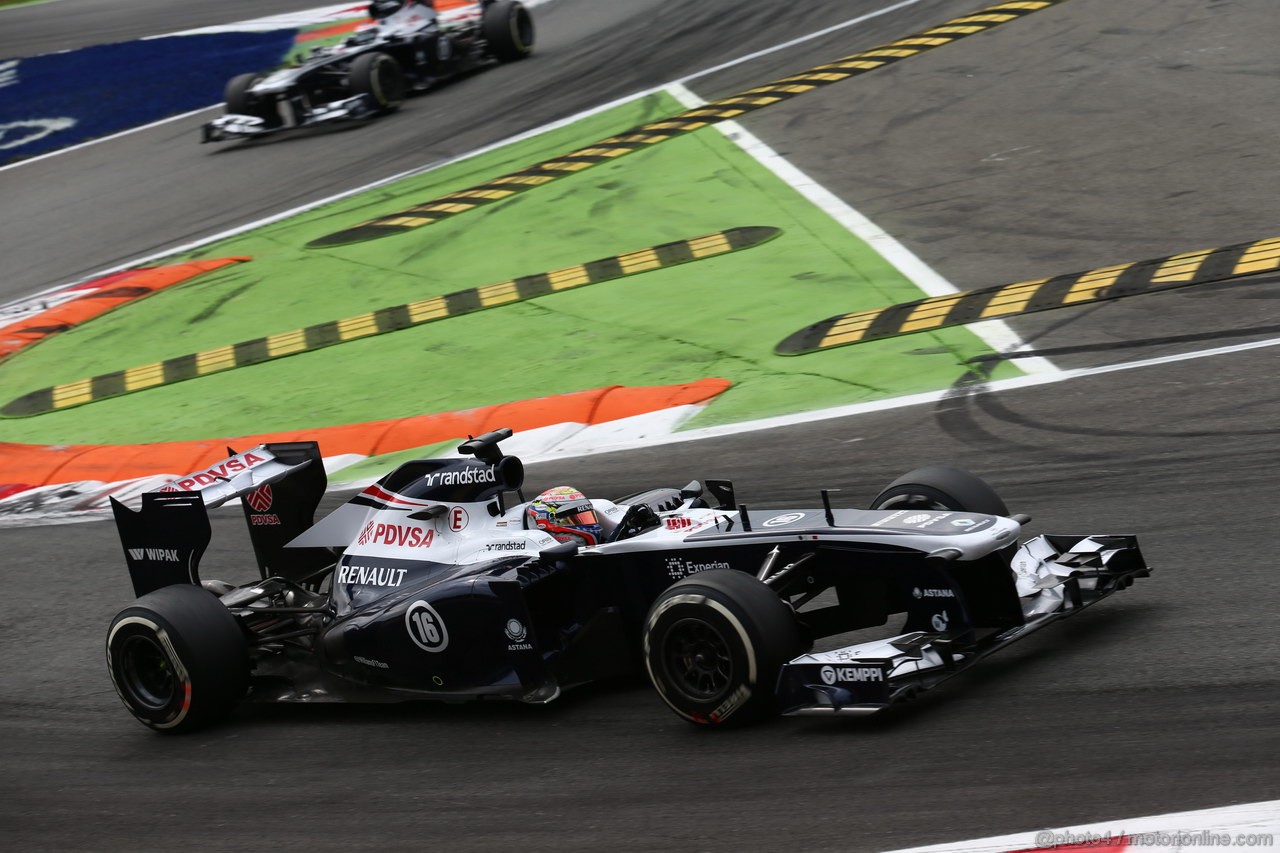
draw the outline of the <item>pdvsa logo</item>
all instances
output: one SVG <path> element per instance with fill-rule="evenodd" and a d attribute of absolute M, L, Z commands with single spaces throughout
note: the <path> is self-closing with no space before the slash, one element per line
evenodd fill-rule
<path fill-rule="evenodd" d="M 369 522 L 357 537 L 357 545 L 380 544 L 397 547 L 422 548 L 430 547 L 434 538 L 434 530 L 397 524 Z"/>
<path fill-rule="evenodd" d="M 268 457 L 258 456 L 250 451 L 231 458 L 217 465 L 166 485 L 161 491 L 168 491 L 170 486 L 179 491 L 190 491 L 229 479 L 235 475 L 249 470 L 258 465 L 268 461 Z"/>

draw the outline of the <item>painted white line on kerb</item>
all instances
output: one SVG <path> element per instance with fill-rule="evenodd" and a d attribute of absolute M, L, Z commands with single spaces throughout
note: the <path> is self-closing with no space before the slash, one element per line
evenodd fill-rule
<path fill-rule="evenodd" d="M 716 129 L 799 193 L 871 247 L 928 296 L 944 296 L 961 291 L 900 242 L 783 157 L 736 121 L 722 121 L 713 125 Z M 993 320 L 969 325 L 970 330 L 998 352 L 1006 353 L 1029 350 L 1027 346 L 1004 321 Z M 666 90 L 682 105 L 690 109 L 706 105 L 706 101 L 681 83 L 673 83 Z M 1028 373 L 1056 373 L 1059 369 L 1045 358 L 1033 356 L 1018 360 L 1019 366 Z"/>
<path fill-rule="evenodd" d="M 1187 853 L 1198 850 L 1274 850 L 1280 847 L 1280 799 L 1248 804 L 1052 829 L 898 850 L 893 853 L 1006 853 L 1020 850 L 1051 849 L 1055 846 L 1079 845 L 1079 849 L 1087 850 L 1091 844 L 1102 850 L 1106 842 L 1127 838 L 1131 840 L 1126 849 L 1135 853 Z"/>

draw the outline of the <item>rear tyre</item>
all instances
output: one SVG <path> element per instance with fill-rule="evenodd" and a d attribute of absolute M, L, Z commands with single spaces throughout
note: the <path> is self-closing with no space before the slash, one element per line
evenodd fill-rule
<path fill-rule="evenodd" d="M 255 73 L 245 73 L 237 76 L 228 81 L 224 92 L 225 110 L 227 114 L 248 115 L 263 119 L 267 126 L 275 126 L 280 124 L 279 116 L 275 112 L 273 102 L 254 95 L 249 90 L 262 79 L 262 75 Z"/>
<path fill-rule="evenodd" d="M 963 470 L 946 466 L 933 466 L 915 470 L 894 480 L 872 502 L 870 508 L 876 510 L 920 509 L 946 510 L 1004 516 L 1009 514 L 1004 502 L 990 485 L 980 478 Z"/>
<path fill-rule="evenodd" d="M 655 602 L 648 615 L 643 632 L 643 655 L 648 677 L 665 703 L 680 717 L 699 725 L 746 724 L 778 714 L 775 690 L 781 666 L 801 653 L 803 643 L 794 612 L 771 588 L 747 573 L 729 569 L 705 571 L 672 584 Z"/>
<path fill-rule="evenodd" d="M 250 665 L 247 642 L 233 615 L 209 592 L 192 585 L 173 585 L 150 592 L 119 613 L 111 622 L 106 643 L 107 666 L 117 692 L 127 709 L 144 725 L 162 732 L 186 732 L 224 719 L 247 692 Z"/>
<path fill-rule="evenodd" d="M 481 24 L 481 32 L 491 55 L 503 62 L 515 61 L 526 57 L 531 53 L 535 38 L 532 20 L 528 11 L 521 3 L 514 0 L 500 0 L 485 7 Z"/>
<path fill-rule="evenodd" d="M 352 95 L 370 95 L 378 112 L 390 112 L 399 107 L 405 98 L 405 86 L 403 72 L 398 62 L 389 54 L 378 52 L 370 52 L 357 57 L 352 63 L 349 73 L 349 87 Z"/>

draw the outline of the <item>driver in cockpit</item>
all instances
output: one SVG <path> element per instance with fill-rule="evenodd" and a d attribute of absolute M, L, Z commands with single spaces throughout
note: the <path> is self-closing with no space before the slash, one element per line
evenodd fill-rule
<path fill-rule="evenodd" d="M 606 536 L 605 524 L 588 498 L 577 489 L 569 486 L 559 486 L 544 491 L 529 503 L 525 511 L 524 526 L 528 529 L 541 529 L 561 542 L 575 542 L 583 546 L 593 546 L 602 543 Z"/>
<path fill-rule="evenodd" d="M 401 24 L 420 23 L 424 26 L 435 22 L 436 16 L 433 0 L 373 0 L 368 7 L 368 15 L 381 24 Z"/>
<path fill-rule="evenodd" d="M 454 58 L 453 42 L 449 36 L 440 32 L 433 0 L 374 0 L 368 7 L 368 13 L 384 33 L 407 39 L 421 46 L 418 62 L 425 62 L 432 76 L 443 76 L 447 74 Z"/>

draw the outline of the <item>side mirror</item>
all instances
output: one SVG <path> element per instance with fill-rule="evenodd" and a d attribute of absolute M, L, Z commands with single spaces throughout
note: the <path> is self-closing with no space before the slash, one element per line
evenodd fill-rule
<path fill-rule="evenodd" d="M 718 503 L 717 509 L 732 510 L 737 507 L 733 483 L 728 480 L 708 479 L 706 483 L 707 489 L 716 499 Z"/>
<path fill-rule="evenodd" d="M 578 543 L 573 541 L 559 543 L 539 551 L 539 558 L 542 563 L 553 567 L 565 562 L 577 556 L 579 549 Z"/>
<path fill-rule="evenodd" d="M 701 497 L 703 490 L 702 484 L 695 479 L 680 490 L 680 497 L 687 500 Z"/>
<path fill-rule="evenodd" d="M 408 515 L 409 519 L 422 521 L 429 520 L 440 517 L 446 514 L 448 509 L 445 505 L 435 505 L 423 510 L 416 511 Z"/>

